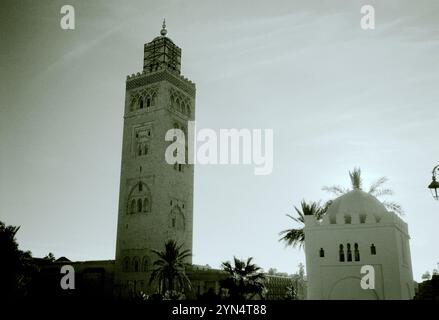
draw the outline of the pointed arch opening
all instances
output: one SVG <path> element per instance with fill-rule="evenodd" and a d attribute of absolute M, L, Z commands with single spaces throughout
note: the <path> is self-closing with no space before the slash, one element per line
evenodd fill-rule
<path fill-rule="evenodd" d="M 349 242 L 347 245 L 347 261 L 350 262 L 352 261 L 352 255 L 351 246 Z"/>
<path fill-rule="evenodd" d="M 345 260 L 345 256 L 343 244 L 340 244 L 339 247 L 339 260 L 340 262 L 344 262 Z"/>
<path fill-rule="evenodd" d="M 127 213 L 132 214 L 151 212 L 151 193 L 149 188 L 147 184 L 142 181 L 138 181 L 132 186 L 131 190 L 128 195 L 127 204 Z"/>
<path fill-rule="evenodd" d="M 360 255 L 358 243 L 355 243 L 354 246 L 354 260 L 356 261 L 360 261 Z"/>
<path fill-rule="evenodd" d="M 138 257 L 134 257 L 133 260 L 133 269 L 132 267 L 133 272 L 139 272 L 140 270 L 140 266 L 139 259 Z"/>

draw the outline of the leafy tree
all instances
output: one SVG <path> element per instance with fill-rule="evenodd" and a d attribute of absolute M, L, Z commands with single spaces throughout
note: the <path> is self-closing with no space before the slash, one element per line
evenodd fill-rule
<path fill-rule="evenodd" d="M 308 215 L 312 215 L 319 219 L 325 214 L 327 206 L 322 207 L 319 202 L 307 202 L 303 199 L 301 202 L 301 208 L 294 207 L 297 217 L 287 214 L 287 216 L 300 225 L 300 227 L 283 230 L 278 234 L 282 237 L 278 240 L 285 242 L 286 245 L 296 247 L 297 245 L 300 249 L 303 246 L 305 238 L 304 230 L 305 216 Z"/>
<path fill-rule="evenodd" d="M 278 272 L 276 268 L 269 268 L 268 272 L 266 273 L 269 275 L 274 275 L 278 273 L 276 272 Z"/>
<path fill-rule="evenodd" d="M 0 299 L 3 300 L 9 301 L 27 296 L 32 276 L 37 268 L 33 265 L 31 253 L 30 251 L 20 251 L 15 237 L 20 228 L 21 227 L 7 226 L 2 222 L 0 221 L 0 285 Z"/>
<path fill-rule="evenodd" d="M 221 283 L 222 288 L 227 289 L 230 299 L 235 300 L 246 300 L 251 299 L 258 295 L 262 296 L 265 290 L 265 283 L 264 285 L 265 276 L 262 269 L 252 262 L 253 258 L 251 257 L 245 261 L 234 257 L 233 265 L 230 261 L 222 262 L 222 268 L 228 275 Z"/>
<path fill-rule="evenodd" d="M 301 263 L 298 264 L 299 271 L 292 275 L 293 281 L 293 285 L 295 289 L 295 294 L 296 292 L 295 298 L 298 300 L 302 300 L 306 298 L 306 289 L 307 285 L 304 265 Z"/>
<path fill-rule="evenodd" d="M 190 250 L 182 250 L 182 245 L 177 245 L 176 241 L 170 240 L 165 243 L 165 247 L 164 251 L 152 250 L 153 253 L 157 255 L 158 259 L 153 264 L 153 270 L 150 277 L 150 284 L 156 281 L 158 284 L 159 292 L 163 294 L 168 291 L 173 292 L 178 290 L 182 291 L 187 288 L 191 288 L 190 280 L 188 278 L 185 272 L 186 263 L 185 260 L 191 255 Z M 174 297 L 174 294 L 169 295 Z"/>
<path fill-rule="evenodd" d="M 297 300 L 297 292 L 295 286 L 292 284 L 286 287 L 286 293 L 284 299 L 287 300 Z"/>
<path fill-rule="evenodd" d="M 52 262 L 55 261 L 55 255 L 54 257 L 53 253 L 49 252 L 43 259 L 47 260 Z"/>
<path fill-rule="evenodd" d="M 426 271 L 422 276 L 421 278 L 424 280 L 428 280 L 431 279 L 431 275 L 429 271 Z"/>
<path fill-rule="evenodd" d="M 415 295 L 414 300 L 434 300 L 438 301 L 439 299 L 439 275 L 433 275 L 431 279 L 423 281 L 423 282 L 419 284 L 418 291 Z"/>
<path fill-rule="evenodd" d="M 329 192 L 335 195 L 335 196 L 339 196 L 351 191 L 352 190 L 363 190 L 363 182 L 360 168 L 355 168 L 351 171 L 349 171 L 349 175 L 351 184 L 351 188 L 345 188 L 338 185 L 328 186 L 323 186 L 322 190 Z M 380 177 L 370 186 L 367 192 L 372 195 L 378 198 L 384 196 L 390 196 L 394 194 L 393 190 L 382 186 L 389 180 L 385 177 Z M 389 210 L 396 212 L 397 214 L 402 215 L 403 211 L 402 207 L 398 204 L 394 202 L 386 200 L 382 202 L 385 207 Z"/>

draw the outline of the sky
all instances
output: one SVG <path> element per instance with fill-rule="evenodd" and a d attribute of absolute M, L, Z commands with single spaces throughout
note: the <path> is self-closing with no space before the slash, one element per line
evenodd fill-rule
<path fill-rule="evenodd" d="M 286 248 L 279 240 L 279 231 L 295 226 L 287 216 L 302 199 L 327 201 L 332 196 L 321 189 L 326 185 L 349 186 L 348 171 L 361 166 L 365 187 L 383 175 L 396 194 L 388 199 L 402 204 L 409 229 L 414 279 L 419 281 L 423 273 L 437 267 L 439 235 L 439 201 L 434 201 L 426 187 L 431 182 L 431 170 L 439 161 L 436 129 L 439 118 L 439 2 L 433 1 L 212 1 L 119 1 L 8 1 L 0 3 L 0 220 L 21 227 L 17 237 L 21 249 L 31 250 L 34 256 L 44 256 L 49 252 L 75 260 L 114 259 L 115 247 L 126 75 L 142 71 L 143 45 L 159 34 L 163 17 L 167 22 L 168 35 L 182 50 L 182 74 L 197 84 L 196 111 L 197 128 L 247 128 L 274 129 L 274 167 L 271 175 L 255 176 L 251 165 L 208 165 L 195 167 L 193 262 L 218 268 L 222 262 L 236 256 L 244 258 L 251 256 L 266 270 L 271 267 L 292 274 L 305 259 L 303 249 Z M 60 7 L 65 4 L 74 5 L 76 18 L 76 30 L 61 30 L 60 25 Z M 376 17 L 375 29 L 366 31 L 360 28 L 360 7 L 365 4 L 374 5 Z"/>

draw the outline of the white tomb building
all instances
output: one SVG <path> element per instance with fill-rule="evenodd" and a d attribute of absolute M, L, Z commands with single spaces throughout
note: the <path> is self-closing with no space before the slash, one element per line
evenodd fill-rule
<path fill-rule="evenodd" d="M 411 299 L 414 295 L 414 288 L 409 243 L 409 237 L 407 224 L 393 212 L 387 211 L 383 204 L 373 196 L 359 189 L 355 189 L 334 200 L 321 220 L 317 220 L 314 216 L 305 216 L 305 242 L 306 264 L 308 283 L 308 299 L 350 299 L 354 300 L 385 299 Z M 363 289 L 361 285 L 361 279 L 366 276 L 370 276 L 374 274 L 374 288 Z M 361 273 L 361 268 L 366 265 L 373 266 L 372 272 Z"/>

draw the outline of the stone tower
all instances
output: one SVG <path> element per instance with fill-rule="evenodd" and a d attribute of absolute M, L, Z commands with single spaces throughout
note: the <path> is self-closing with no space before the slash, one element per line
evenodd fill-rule
<path fill-rule="evenodd" d="M 362 300 L 379 299 L 404 300 L 411 299 L 414 295 L 414 285 L 413 281 L 408 228 L 407 224 L 393 212 L 387 211 L 383 204 L 371 195 L 359 189 L 355 189 L 334 200 L 321 220 L 316 220 L 315 216 L 305 216 L 305 247 L 308 284 L 308 299 L 336 299 Z M 366 274 L 372 276 L 375 282 L 373 287 L 361 286 L 361 280 Z M 369 271 L 365 272 L 361 270 L 363 266 L 368 266 Z M 372 274 L 369 269 L 374 269 Z"/>
<path fill-rule="evenodd" d="M 192 250 L 193 204 L 193 188 L 194 170 L 193 165 L 183 164 L 168 164 L 165 160 L 165 150 L 173 142 L 165 141 L 165 134 L 169 129 L 178 128 L 184 131 L 187 139 L 188 121 L 193 121 L 195 116 L 195 84 L 180 75 L 181 63 L 181 50 L 168 36 L 164 22 L 160 35 L 144 45 L 144 53 L 143 72 L 127 76 L 125 104 L 119 203 L 117 233 L 115 277 L 115 295 L 128 296 L 142 291 L 150 293 L 153 289 L 148 286 L 149 276 L 155 257 L 151 250 L 163 250 L 165 241 L 173 238 L 186 249 Z"/>

